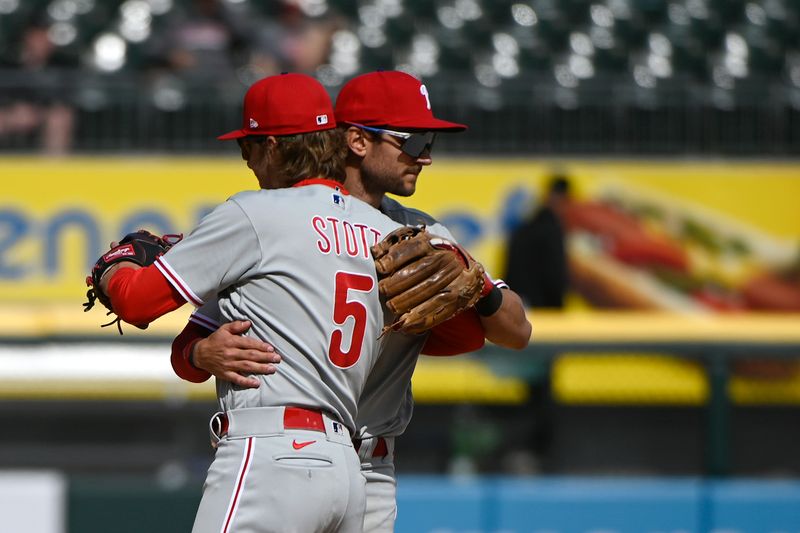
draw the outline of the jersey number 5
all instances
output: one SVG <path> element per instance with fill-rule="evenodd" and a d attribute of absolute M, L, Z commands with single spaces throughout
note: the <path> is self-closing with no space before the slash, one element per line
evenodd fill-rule
<path fill-rule="evenodd" d="M 358 300 L 348 300 L 350 291 L 362 292 L 366 293 L 372 291 L 375 285 L 374 279 L 368 275 L 345 272 L 337 272 L 335 280 L 335 297 L 333 313 L 333 321 L 338 326 L 343 326 L 348 317 L 353 319 L 352 332 L 347 352 L 343 350 L 344 331 L 340 328 L 335 328 L 331 335 L 328 352 L 330 361 L 337 367 L 345 369 L 354 365 L 360 357 L 367 323 L 367 307 Z"/>

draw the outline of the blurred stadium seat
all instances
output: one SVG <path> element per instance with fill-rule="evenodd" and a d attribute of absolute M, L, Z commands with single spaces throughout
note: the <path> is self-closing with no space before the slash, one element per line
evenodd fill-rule
<path fill-rule="evenodd" d="M 102 110 L 114 108 L 129 115 L 160 114 L 152 123 L 169 122 L 176 113 L 200 127 L 172 133 L 170 149 L 193 151 L 217 147 L 205 133 L 218 128 L 203 124 L 207 116 L 236 116 L 238 99 L 252 81 L 272 71 L 305 69 L 328 85 L 333 95 L 351 75 L 378 68 L 407 70 L 435 84 L 434 103 L 445 113 L 470 116 L 489 107 L 502 116 L 500 151 L 513 152 L 738 153 L 797 154 L 798 97 L 792 96 L 800 84 L 800 2 L 793 0 L 563 0 L 352 0 L 257 2 L 253 0 L 1 0 L 0 5 L 0 51 L 4 85 L 27 83 L 5 73 L 15 71 L 23 30 L 34 21 L 45 25 L 59 56 L 69 58 L 79 73 L 74 104 L 81 113 L 75 146 L 80 151 L 150 149 L 150 137 L 136 129 L 104 137 L 85 122 L 109 120 Z M 234 33 L 229 48 L 230 71 L 214 69 L 198 80 L 169 68 L 163 41 L 177 22 L 196 15 L 204 6 L 217 5 L 220 11 L 212 17 Z M 745 134 L 690 140 L 660 126 L 653 113 L 666 106 L 688 125 L 698 113 L 713 121 L 716 110 L 756 112 L 769 129 L 782 132 L 767 145 Z M 524 131 L 532 116 L 553 112 L 574 129 L 593 122 L 585 143 L 569 144 L 550 137 L 547 143 L 532 143 Z M 485 124 L 477 122 L 467 134 L 441 144 L 449 151 L 470 151 L 488 145 Z M 329 51 L 296 52 L 311 42 L 301 31 L 311 27 L 331 34 Z M 651 125 L 637 136 L 627 135 L 619 117 L 636 115 L 635 122 Z M 267 34 L 274 61 L 267 66 L 252 56 L 266 45 L 260 34 Z M 436 95 L 456 92 L 472 93 L 459 107 Z M 0 138 L 0 149 L 30 149 L 29 143 Z M 535 101 L 524 99 L 531 91 L 517 91 L 520 84 L 551 97 Z"/>

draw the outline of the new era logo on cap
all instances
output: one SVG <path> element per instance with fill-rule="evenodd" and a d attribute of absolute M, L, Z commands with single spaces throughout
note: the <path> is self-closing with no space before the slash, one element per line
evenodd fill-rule
<path fill-rule="evenodd" d="M 255 119 L 251 118 L 249 120 L 249 126 L 254 129 L 259 127 L 259 125 L 257 121 Z"/>

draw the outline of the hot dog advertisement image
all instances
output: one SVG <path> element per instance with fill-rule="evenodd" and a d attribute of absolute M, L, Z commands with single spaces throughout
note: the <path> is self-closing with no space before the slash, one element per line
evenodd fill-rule
<path fill-rule="evenodd" d="M 605 186 L 593 197 L 573 200 L 566 212 L 567 244 L 572 288 L 591 305 L 603 308 L 669 310 L 689 312 L 771 311 L 776 312 L 800 311 L 800 237 L 795 241 L 778 239 L 748 224 L 700 204 L 632 185 L 624 186 Z"/>

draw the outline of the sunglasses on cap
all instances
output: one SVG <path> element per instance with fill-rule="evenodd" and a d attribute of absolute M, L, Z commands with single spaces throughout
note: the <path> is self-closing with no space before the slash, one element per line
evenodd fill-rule
<path fill-rule="evenodd" d="M 435 140 L 436 132 L 418 132 L 414 133 L 406 132 L 401 132 L 380 128 L 371 127 L 357 124 L 352 125 L 364 130 L 381 134 L 386 134 L 401 140 L 400 149 L 409 156 L 416 159 L 421 156 L 424 151 L 431 151 Z"/>

